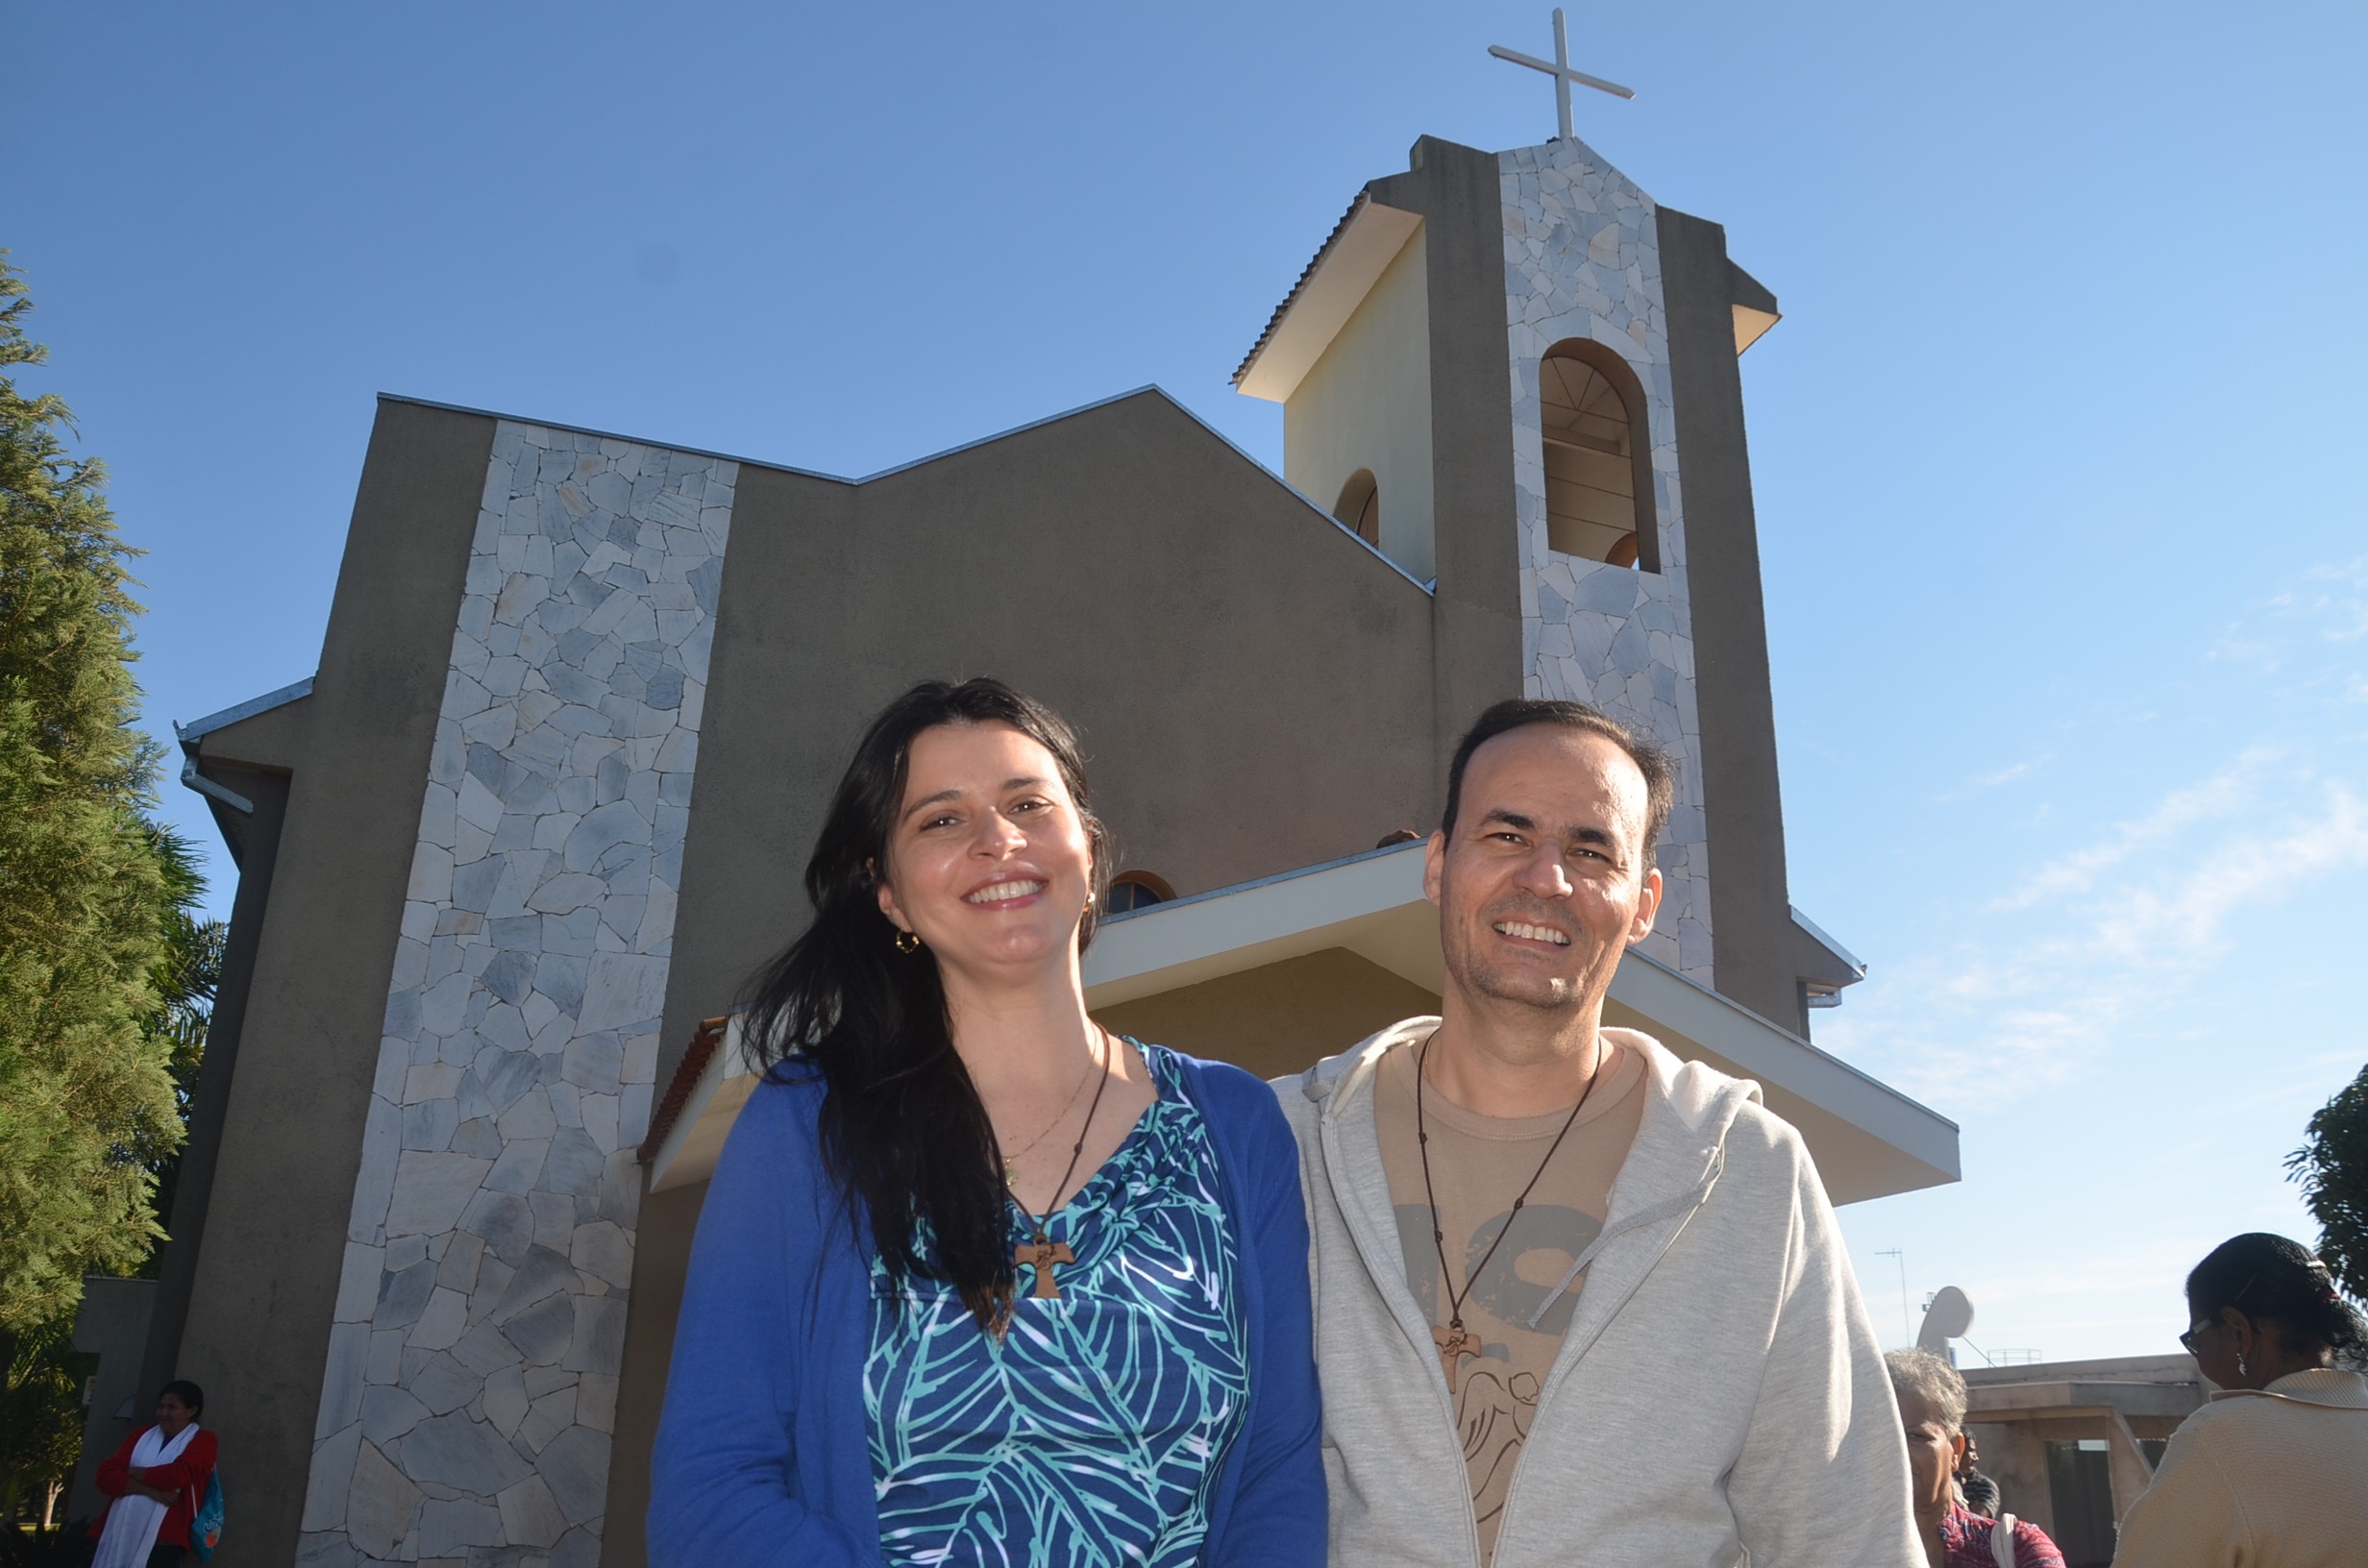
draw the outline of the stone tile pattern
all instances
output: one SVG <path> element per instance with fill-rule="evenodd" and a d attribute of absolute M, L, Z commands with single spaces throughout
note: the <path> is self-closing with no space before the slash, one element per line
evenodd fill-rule
<path fill-rule="evenodd" d="M 504 421 L 497 428 L 432 752 L 353 1208 L 303 1517 L 305 1563 L 448 1562 L 478 1568 L 590 1568 L 598 1561 L 639 1193 L 633 1149 L 647 1128 L 716 600 L 738 469 L 733 462 Z"/>
<path fill-rule="evenodd" d="M 1528 696 L 1586 701 L 1651 734 L 1679 760 L 1677 800 L 1658 853 L 1665 893 L 1654 932 L 1640 950 L 1708 986 L 1713 979 L 1709 868 L 1679 459 L 1653 202 L 1582 142 L 1560 140 L 1499 154 L 1513 402 L 1525 679 Z M 1548 549 L 1540 402 L 1540 360 L 1552 345 L 1573 338 L 1591 339 L 1620 353 L 1644 386 L 1662 570 L 1647 573 L 1566 555 Z"/>

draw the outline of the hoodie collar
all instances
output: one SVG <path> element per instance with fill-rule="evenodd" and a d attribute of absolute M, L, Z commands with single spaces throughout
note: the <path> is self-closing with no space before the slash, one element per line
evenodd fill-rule
<path fill-rule="evenodd" d="M 2339 1409 L 2368 1409 L 2368 1379 L 2357 1373 L 2330 1368 L 2315 1368 L 2286 1375 L 2261 1389 L 2215 1389 L 2209 1397 L 2215 1401 L 2251 1397 L 2265 1397 L 2302 1404 Z"/>
<path fill-rule="evenodd" d="M 1632 1151 L 1616 1183 L 1605 1223 L 1606 1232 L 1645 1208 L 1657 1207 L 1703 1184 L 1712 1172 L 1726 1136 L 1743 1104 L 1762 1102 L 1761 1086 L 1682 1059 L 1640 1031 L 1607 1026 L 1601 1032 L 1607 1042 L 1640 1053 L 1647 1067 L 1646 1104 Z M 1320 1118 L 1328 1128 L 1362 1110 L 1369 1127 L 1372 1076 L 1381 1059 L 1392 1049 L 1420 1042 L 1442 1024 L 1438 1016 L 1421 1016 L 1390 1026 L 1346 1051 L 1318 1063 L 1301 1074 L 1301 1091 L 1320 1106 Z"/>

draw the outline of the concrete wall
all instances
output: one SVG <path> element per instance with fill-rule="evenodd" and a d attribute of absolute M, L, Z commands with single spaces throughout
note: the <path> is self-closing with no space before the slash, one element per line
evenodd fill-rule
<path fill-rule="evenodd" d="M 1320 505 L 1334 507 L 1348 478 L 1363 468 L 1375 476 L 1380 502 L 1380 550 L 1414 577 L 1426 581 L 1435 572 L 1428 285 L 1424 233 L 1418 228 L 1285 404 L 1286 478 Z"/>
<path fill-rule="evenodd" d="M 392 967 L 425 778 L 494 421 L 387 402 L 374 426 L 340 571 L 302 753 L 291 780 L 268 902 L 261 918 L 185 1328 L 171 1363 L 209 1390 L 208 1425 L 221 1436 L 226 1467 L 250 1479 L 237 1497 L 237 1528 L 219 1559 L 229 1565 L 292 1561 L 343 1247 L 385 999 L 382 978 Z"/>
<path fill-rule="evenodd" d="M 73 1349 L 100 1358 L 87 1390 L 82 1448 L 61 1516 L 67 1520 L 94 1520 L 110 1502 L 95 1486 L 95 1470 L 130 1435 L 151 1422 L 156 1392 L 168 1378 L 150 1385 L 140 1372 L 158 1292 L 154 1280 L 86 1276 L 73 1332 Z"/>
<path fill-rule="evenodd" d="M 1160 394 L 1144 392 L 856 485 L 744 464 L 723 589 L 657 1081 L 664 1084 L 700 1020 L 725 1009 L 750 972 L 802 929 L 809 914 L 800 879 L 829 795 L 870 717 L 918 678 L 995 674 L 1048 702 L 1082 731 L 1097 806 L 1117 835 L 1120 862 L 1162 874 L 1183 895 L 1355 852 L 1396 826 L 1437 818 L 1445 735 L 1433 720 L 1431 602 L 1424 593 Z"/>
<path fill-rule="evenodd" d="M 1433 727 L 1443 740 L 1434 758 L 1439 803 L 1443 803 L 1443 771 L 1455 739 L 1488 704 L 1522 693 L 1521 610 L 1517 542 L 1505 522 L 1515 508 L 1514 462 L 1503 415 L 1503 389 L 1509 376 L 1501 302 L 1502 242 L 1495 156 L 1427 135 L 1415 142 L 1408 171 L 1370 182 L 1366 188 L 1375 202 L 1421 216 L 1431 336 L 1429 360 L 1435 577 L 1432 605 Z M 1425 831 L 1437 825 L 1437 810 L 1409 821 Z M 1368 847 L 1371 838 L 1332 853 Z"/>
<path fill-rule="evenodd" d="M 260 938 L 289 797 L 288 750 L 282 745 L 310 710 L 308 698 L 293 705 L 304 714 L 275 713 L 270 723 L 251 726 L 272 732 L 264 745 L 226 747 L 229 756 L 260 754 L 276 761 L 259 764 L 208 759 L 203 768 L 209 776 L 250 800 L 256 809 L 244 817 L 217 804 L 216 814 L 234 833 L 238 877 L 226 937 L 223 962 L 204 1054 L 191 1100 L 188 1130 L 174 1185 L 166 1245 L 161 1253 L 156 1299 L 138 1382 L 152 1390 L 180 1375 L 178 1361 L 207 1226 Z"/>
<path fill-rule="evenodd" d="M 1675 417 L 1685 443 L 1685 490 L 1696 697 L 1700 712 L 1704 811 L 1718 868 L 1709 890 L 1718 991 L 1805 1038 L 1811 1031 L 1801 985 L 1804 977 L 1840 984 L 1856 977 L 1790 918 L 1765 615 L 1733 311 L 1739 273 L 1727 257 L 1723 228 L 1715 224 L 1663 207 L 1657 222 Z"/>

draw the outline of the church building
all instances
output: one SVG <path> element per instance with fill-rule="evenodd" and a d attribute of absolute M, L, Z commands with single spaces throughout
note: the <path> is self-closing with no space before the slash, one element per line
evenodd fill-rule
<path fill-rule="evenodd" d="M 1777 300 L 1730 257 L 1721 227 L 1660 205 L 1571 136 L 1496 154 L 1428 137 L 1356 195 L 1241 362 L 1238 391 L 1284 405 L 1287 461 L 1277 476 L 1150 387 L 859 479 L 404 398 L 380 400 L 316 674 L 181 728 L 186 783 L 205 794 L 239 869 L 227 960 L 138 1385 L 198 1380 L 233 1478 L 234 1562 L 639 1568 L 651 1448 L 703 1184 L 750 1082 L 728 1017 L 743 981 L 803 926 L 802 869 L 830 790 L 870 716 L 917 678 L 996 674 L 1076 723 L 1120 856 L 1113 913 L 1088 955 L 1089 1000 L 1110 1027 L 1281 1075 L 1438 1003 L 1437 927 L 1419 875 L 1457 737 L 1489 703 L 1520 694 L 1583 699 L 1653 735 L 1681 760 L 1657 932 L 1623 963 L 1609 1011 L 1686 1055 L 1751 1078 L 1804 1134 L 1837 1203 L 1957 1180 L 1957 1128 L 1810 1043 L 1811 1022 L 1863 968 L 1790 906 L 1739 355 L 1778 320 Z"/>

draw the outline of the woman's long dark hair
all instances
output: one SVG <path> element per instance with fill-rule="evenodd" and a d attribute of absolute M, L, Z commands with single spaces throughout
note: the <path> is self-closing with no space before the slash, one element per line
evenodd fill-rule
<path fill-rule="evenodd" d="M 2368 1371 L 2368 1321 L 2342 1297 L 2327 1265 L 2300 1242 L 2270 1233 L 2247 1233 L 2222 1243 L 2195 1267 L 2186 1281 L 2186 1295 L 2195 1320 L 2216 1320 L 2223 1308 L 2234 1307 L 2255 1323 L 2273 1327 L 2289 1350 L 2300 1354 L 2331 1349 L 2338 1366 Z"/>
<path fill-rule="evenodd" d="M 1086 909 L 1077 934 L 1080 949 L 1090 941 L 1108 863 L 1106 833 L 1092 809 L 1075 732 L 1049 709 L 996 680 L 982 677 L 959 683 L 921 682 L 889 705 L 869 726 L 837 788 L 804 874 L 815 915 L 810 927 L 753 978 L 744 994 L 743 1037 L 774 1075 L 812 1071 L 827 1086 L 819 1115 L 824 1160 L 869 1214 L 873 1243 L 894 1282 L 920 1273 L 952 1284 L 982 1328 L 998 1331 L 1008 1313 L 1015 1279 L 1000 1154 L 989 1116 L 953 1043 L 942 978 L 933 952 L 898 950 L 899 930 L 878 908 L 877 888 L 887 871 L 889 841 L 902 805 L 912 742 L 925 731 L 948 724 L 1005 723 L 1050 752 L 1090 839 L 1097 897 Z M 934 1257 L 924 1255 L 923 1225 Z"/>

